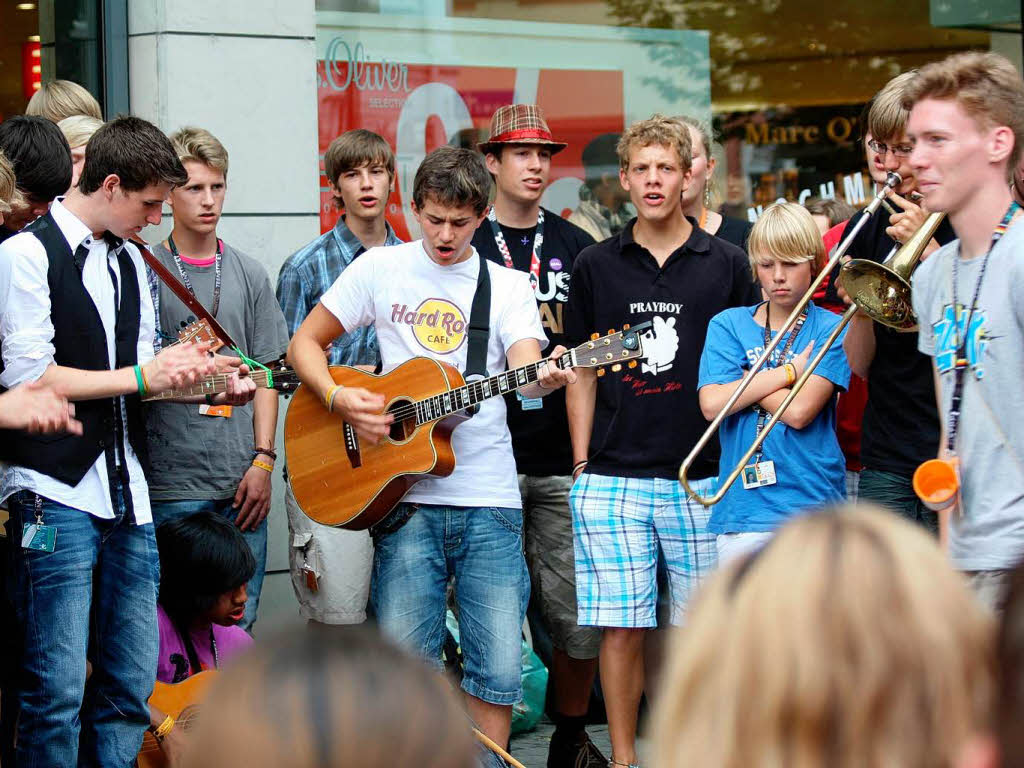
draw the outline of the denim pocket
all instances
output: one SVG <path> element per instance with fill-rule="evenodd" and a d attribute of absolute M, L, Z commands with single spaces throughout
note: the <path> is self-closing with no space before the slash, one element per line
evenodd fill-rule
<path fill-rule="evenodd" d="M 523 517 L 521 509 L 494 507 L 490 507 L 488 510 L 495 521 L 516 535 L 521 536 L 523 528 Z"/>

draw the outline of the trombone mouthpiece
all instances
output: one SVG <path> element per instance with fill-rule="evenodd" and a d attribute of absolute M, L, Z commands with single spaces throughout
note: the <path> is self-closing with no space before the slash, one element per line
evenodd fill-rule
<path fill-rule="evenodd" d="M 887 174 L 885 186 L 890 188 L 894 188 L 898 186 L 902 183 L 902 178 L 899 173 L 890 171 Z"/>

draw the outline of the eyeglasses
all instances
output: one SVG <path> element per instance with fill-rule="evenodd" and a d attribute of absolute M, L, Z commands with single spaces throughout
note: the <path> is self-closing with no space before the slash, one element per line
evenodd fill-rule
<path fill-rule="evenodd" d="M 890 151 L 896 158 L 906 158 L 910 156 L 914 148 L 913 144 L 903 144 L 894 146 L 890 148 L 885 144 L 874 140 L 868 141 L 868 147 L 878 154 L 883 157 Z"/>

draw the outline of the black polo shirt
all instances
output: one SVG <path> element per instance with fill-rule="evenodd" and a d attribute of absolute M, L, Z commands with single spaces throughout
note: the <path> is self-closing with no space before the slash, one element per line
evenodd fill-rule
<path fill-rule="evenodd" d="M 873 323 L 876 349 L 867 377 L 868 397 L 862 420 L 861 459 L 864 468 L 897 474 L 909 478 L 921 463 L 934 457 L 939 442 L 940 426 L 936 405 L 931 358 L 918 351 L 918 333 L 899 331 Z M 867 259 L 882 263 L 899 244 L 886 233 L 890 216 L 882 209 L 864 225 L 847 252 L 851 257 Z M 948 220 L 944 219 L 934 237 L 940 245 L 954 240 L 956 236 Z M 825 299 L 837 298 L 835 286 L 837 271 L 832 275 Z M 862 216 L 862 211 L 850 219 L 843 233 L 844 239 Z M 896 202 L 888 202 L 898 210 Z"/>
<path fill-rule="evenodd" d="M 687 217 L 694 228 L 688 240 L 659 267 L 652 254 L 633 240 L 634 219 L 619 235 L 584 250 L 577 259 L 571 280 L 566 316 L 567 337 L 573 345 L 583 343 L 592 334 L 652 320 L 655 327 L 644 335 L 644 357 L 636 368 L 616 373 L 609 370 L 598 382 L 588 472 L 615 476 L 676 478 L 681 463 L 707 427 L 697 399 L 698 367 L 710 318 L 729 307 L 752 305 L 761 299 L 743 250 L 698 228 L 695 219 Z M 718 444 L 713 441 L 694 464 L 691 476 L 696 479 L 718 475 Z"/>
<path fill-rule="evenodd" d="M 506 395 L 506 408 L 518 473 L 540 477 L 571 474 L 572 457 L 563 387 L 538 401 L 525 400 L 514 392 Z M 540 274 L 536 294 L 542 324 L 550 342 L 544 353 L 549 353 L 557 344 L 565 345 L 565 304 L 568 298 L 569 283 L 576 254 L 595 242 L 588 233 L 554 213 L 545 209 L 543 241 L 540 253 Z M 515 269 L 525 272 L 529 271 L 534 245 L 535 227 L 524 229 L 501 226 Z M 481 256 L 504 266 L 504 260 L 498 249 L 490 222 L 484 219 L 471 241 Z"/>

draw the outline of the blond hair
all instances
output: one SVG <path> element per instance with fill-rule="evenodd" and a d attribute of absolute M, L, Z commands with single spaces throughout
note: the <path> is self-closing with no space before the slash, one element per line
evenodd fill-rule
<path fill-rule="evenodd" d="M 633 123 L 620 138 L 617 147 L 621 171 L 628 169 L 630 153 L 633 149 L 655 145 L 659 145 L 675 149 L 680 159 L 682 171 L 687 172 L 692 166 L 692 149 L 689 131 L 679 120 L 655 114 L 651 118 Z"/>
<path fill-rule="evenodd" d="M 104 124 L 102 120 L 88 115 L 74 115 L 63 119 L 57 123 L 58 126 L 68 142 L 70 150 L 86 145 L 93 134 Z"/>
<path fill-rule="evenodd" d="M 760 553 L 732 563 L 713 577 L 697 601 L 685 628 L 674 640 L 661 703 L 655 714 L 653 764 L 665 768 L 699 765 L 706 768 L 949 768 L 972 731 L 987 723 L 994 679 L 992 623 L 936 544 L 920 529 L 879 508 L 861 505 L 799 517 L 786 525 Z"/>
<path fill-rule="evenodd" d="M 85 115 L 102 120 L 102 115 L 99 104 L 89 91 L 75 82 L 67 80 L 54 80 L 43 84 L 39 90 L 32 96 L 24 114 L 43 117 L 55 123 L 74 115 Z"/>
<path fill-rule="evenodd" d="M 903 103 L 908 86 L 916 76 L 916 71 L 912 70 L 900 74 L 889 81 L 873 98 L 867 120 L 867 129 L 874 139 L 883 143 L 890 143 L 899 141 L 904 137 L 909 116 L 909 110 Z"/>
<path fill-rule="evenodd" d="M 303 628 L 276 640 L 263 640 L 242 658 L 236 660 L 215 680 L 183 762 L 186 768 L 320 768 L 417 766 L 421 768 L 472 768 L 476 765 L 471 727 L 447 681 L 427 664 L 396 649 L 372 627 L 354 625 L 330 633 Z"/>
<path fill-rule="evenodd" d="M 192 161 L 201 163 L 216 171 L 223 173 L 226 179 L 229 165 L 228 152 L 218 139 L 205 129 L 190 126 L 186 126 L 171 134 L 169 138 L 181 163 Z"/>
<path fill-rule="evenodd" d="M 13 166 L 0 149 L 0 215 L 6 214 L 12 211 L 11 203 L 17 193 L 15 172 Z"/>
<path fill-rule="evenodd" d="M 826 255 L 822 238 L 810 213 L 802 206 L 794 202 L 778 202 L 770 206 L 758 217 L 751 230 L 747 244 L 751 268 L 755 276 L 758 261 L 770 258 L 787 263 L 812 262 L 812 269 L 815 274 L 823 268 Z"/>
<path fill-rule="evenodd" d="M 1024 81 L 1007 58 L 995 53 L 966 52 L 952 55 L 941 61 L 928 64 L 920 69 L 904 95 L 903 107 L 909 111 L 914 104 L 924 99 L 953 100 L 984 130 L 1002 125 L 1010 128 L 1014 135 L 1014 145 L 1007 162 L 1007 179 L 1017 166 L 1024 150 Z"/>

